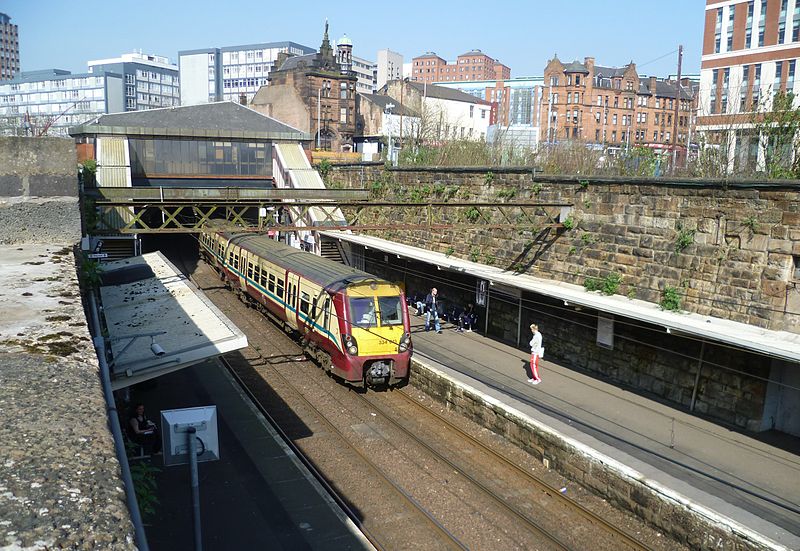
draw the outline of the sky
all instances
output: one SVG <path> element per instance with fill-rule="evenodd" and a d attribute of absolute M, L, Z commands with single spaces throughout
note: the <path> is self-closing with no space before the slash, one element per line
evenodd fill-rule
<path fill-rule="evenodd" d="M 21 70 L 25 71 L 54 68 L 86 73 L 86 61 L 116 57 L 136 50 L 167 57 L 177 64 L 179 51 L 186 50 L 288 40 L 318 49 L 327 16 L 332 41 L 346 33 L 354 43 L 354 55 L 374 61 L 378 50 L 388 48 L 403 55 L 405 61 L 431 50 L 449 61 L 475 47 L 512 68 L 512 76 L 541 76 L 546 63 L 555 53 L 563 62 L 594 56 L 598 65 L 621 66 L 633 60 L 640 74 L 663 76 L 676 73 L 678 44 L 684 45 L 683 74 L 699 73 L 705 0 L 674 0 L 668 4 L 651 0 L 564 0 L 557 2 L 538 0 L 501 0 L 494 2 L 449 1 L 362 2 L 246 0 L 159 0 L 0 0 L 0 10 L 19 26 Z"/>

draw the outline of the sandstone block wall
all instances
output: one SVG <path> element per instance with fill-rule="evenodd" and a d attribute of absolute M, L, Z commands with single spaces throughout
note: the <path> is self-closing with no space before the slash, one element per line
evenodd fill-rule
<path fill-rule="evenodd" d="M 376 198 L 408 202 L 443 201 L 507 202 L 518 201 L 563 202 L 571 204 L 574 227 L 557 233 L 529 227 L 515 231 L 480 229 L 423 231 L 399 229 L 375 235 L 542 277 L 582 285 L 589 277 L 602 278 L 614 273 L 622 275 L 621 294 L 658 303 L 665 289 L 674 288 L 681 296 L 681 309 L 776 330 L 800 332 L 800 184 L 793 182 L 747 182 L 650 180 L 536 176 L 528 169 L 405 169 L 385 169 L 381 164 L 336 166 L 327 178 L 332 187 L 370 188 Z M 543 208 L 551 218 L 558 215 L 559 208 Z M 401 219 L 400 213 L 386 212 L 385 219 Z M 542 227 L 549 220 L 542 215 Z"/>

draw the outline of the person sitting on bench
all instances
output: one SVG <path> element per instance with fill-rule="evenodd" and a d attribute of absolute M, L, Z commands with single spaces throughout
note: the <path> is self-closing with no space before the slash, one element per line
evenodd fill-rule
<path fill-rule="evenodd" d="M 161 448 L 161 439 L 156 424 L 148 419 L 145 413 L 144 404 L 138 403 L 135 406 L 129 419 L 128 430 L 131 440 L 140 445 L 144 451 L 150 450 L 154 454 L 160 452 Z"/>

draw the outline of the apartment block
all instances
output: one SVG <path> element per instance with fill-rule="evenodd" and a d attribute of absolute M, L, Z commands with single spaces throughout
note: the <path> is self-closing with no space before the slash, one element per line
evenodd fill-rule
<path fill-rule="evenodd" d="M 791 92 L 796 96 L 800 90 L 795 78 L 800 52 L 800 0 L 750 0 L 738 1 L 706 0 L 700 83 L 700 96 L 698 110 L 698 131 L 704 134 L 708 142 L 726 151 L 729 171 L 764 168 L 765 144 L 755 127 L 758 112 L 771 109 L 773 97 L 779 92 Z"/>
<path fill-rule="evenodd" d="M 455 62 L 450 63 L 433 52 L 428 52 L 420 56 L 413 58 L 411 80 L 423 82 L 472 81 L 485 80 L 501 80 L 511 78 L 511 69 L 498 61 L 485 54 L 481 50 L 475 49 L 460 55 Z"/>
<path fill-rule="evenodd" d="M 68 127 L 83 123 L 101 114 L 124 111 L 124 80 L 121 74 L 102 71 L 74 75 L 68 71 L 56 69 L 43 70 L 18 73 L 11 81 L 0 83 L 0 133 L 5 135 L 34 136 L 46 135 L 67 136 Z"/>
<path fill-rule="evenodd" d="M 179 73 L 177 65 L 170 63 L 166 57 L 135 52 L 124 54 L 117 58 L 89 61 L 89 73 L 100 73 L 107 72 L 121 75 L 125 83 L 125 103 L 123 111 L 131 111 L 153 109 L 180 105 Z"/>
<path fill-rule="evenodd" d="M 179 53 L 180 93 L 181 105 L 192 105 L 227 100 L 240 102 L 242 95 L 249 104 L 260 87 L 268 84 L 268 77 L 280 53 L 295 55 L 302 55 L 314 53 L 315 49 L 293 42 L 276 42 L 181 51 Z"/>
<path fill-rule="evenodd" d="M 19 39 L 18 26 L 11 23 L 11 19 L 6 13 L 0 13 L 0 81 L 10 80 L 20 71 L 19 50 Z"/>
<path fill-rule="evenodd" d="M 686 151 L 694 131 L 696 98 L 695 87 L 689 79 L 684 79 L 679 83 L 671 80 L 640 76 L 633 62 L 620 68 L 596 65 L 594 57 L 586 57 L 583 62 L 563 63 L 555 56 L 544 70 L 544 91 L 542 103 L 541 138 L 549 143 L 577 140 L 596 144 L 603 147 L 644 146 L 663 151 L 670 150 Z"/>

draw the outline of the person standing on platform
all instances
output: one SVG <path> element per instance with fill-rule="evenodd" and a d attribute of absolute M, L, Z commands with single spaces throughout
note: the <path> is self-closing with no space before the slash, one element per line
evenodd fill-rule
<path fill-rule="evenodd" d="M 441 333 L 441 329 L 438 310 L 437 298 L 438 292 L 436 288 L 432 288 L 425 300 L 426 314 L 425 331 L 429 331 L 431 327 L 431 321 L 433 320 L 435 329 L 437 333 Z"/>
<path fill-rule="evenodd" d="M 530 328 L 532 332 L 532 338 L 529 344 L 531 348 L 530 371 L 528 381 L 532 384 L 536 385 L 540 383 L 541 379 L 539 375 L 539 360 L 543 357 L 544 351 L 542 344 L 542 336 L 536 324 L 531 324 Z"/>

